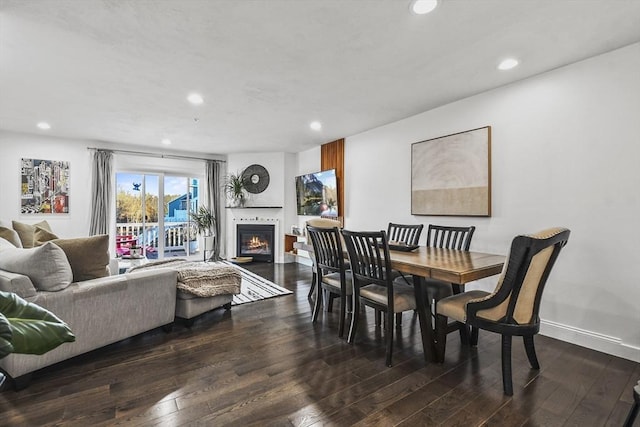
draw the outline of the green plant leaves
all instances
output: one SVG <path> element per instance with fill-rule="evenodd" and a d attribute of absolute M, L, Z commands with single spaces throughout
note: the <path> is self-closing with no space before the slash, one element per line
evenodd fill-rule
<path fill-rule="evenodd" d="M 4 357 L 8 354 L 13 352 L 13 345 L 11 344 L 12 338 L 12 332 L 11 327 L 7 318 L 0 312 L 0 359 Z"/>
<path fill-rule="evenodd" d="M 17 353 L 41 355 L 57 347 L 63 343 L 75 341 L 75 337 L 67 324 L 49 311 L 35 304 L 26 301 L 15 294 L 6 292 L 0 292 L 0 350 L 0 359 L 11 352 Z"/>

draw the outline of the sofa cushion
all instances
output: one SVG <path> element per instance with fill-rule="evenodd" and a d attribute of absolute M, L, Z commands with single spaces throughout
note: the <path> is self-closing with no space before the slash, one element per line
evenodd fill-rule
<path fill-rule="evenodd" d="M 16 247 L 21 248 L 22 244 L 19 236 L 17 232 L 11 228 L 0 226 L 0 238 L 2 238 L 6 240 Z"/>
<path fill-rule="evenodd" d="M 73 281 L 76 282 L 108 276 L 109 274 L 108 266 L 110 261 L 108 252 L 109 240 L 109 236 L 105 234 L 82 238 L 58 239 L 51 240 L 50 242 L 58 246 L 64 251 L 73 272 Z"/>
<path fill-rule="evenodd" d="M 38 226 L 46 230 L 51 231 L 51 228 L 46 220 L 40 222 L 35 224 L 29 224 L 23 223 L 16 221 L 12 221 L 12 227 L 18 234 L 20 238 L 23 248 L 32 248 L 34 245 L 34 238 L 35 226 Z"/>
<path fill-rule="evenodd" d="M 73 276 L 72 271 L 64 251 L 53 243 L 48 242 L 41 246 L 34 248 L 10 248 L 6 246 L 0 246 L 0 269 L 28 276 L 31 281 L 36 288 L 41 291 L 56 291 L 64 289 L 72 282 Z"/>
<path fill-rule="evenodd" d="M 39 246 L 43 244 L 48 241 L 60 238 L 50 231 L 40 226 L 36 225 L 34 232 L 34 246 Z"/>
<path fill-rule="evenodd" d="M 36 289 L 28 276 L 22 274 L 14 273 L 0 269 L 0 291 L 8 292 L 12 292 L 25 299 L 30 298 L 36 295 Z"/>

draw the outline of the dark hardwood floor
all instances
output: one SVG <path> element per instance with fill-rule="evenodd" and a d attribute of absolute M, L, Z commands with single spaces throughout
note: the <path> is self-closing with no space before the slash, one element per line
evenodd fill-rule
<path fill-rule="evenodd" d="M 396 340 L 392 368 L 385 367 L 383 333 L 374 326 L 374 315 L 368 308 L 362 323 L 369 325 L 358 336 L 354 346 L 337 337 L 337 313 L 322 313 L 317 325 L 310 323 L 312 305 L 307 298 L 310 282 L 310 268 L 299 264 L 254 264 L 246 267 L 295 292 L 291 295 L 233 307 L 230 311 L 216 310 L 200 317 L 190 330 L 178 322 L 170 334 L 157 329 L 45 369 L 35 374 L 29 387 L 19 392 L 8 390 L 0 393 L 0 425 L 24 426 L 55 425 L 198 426 L 257 425 L 261 426 L 370 425 L 429 426 L 433 425 L 560 426 L 621 426 L 632 403 L 632 387 L 640 378 L 640 364 L 541 336 L 535 339 L 542 370 L 530 370 L 521 340 L 513 342 L 514 397 L 507 397 L 502 394 L 499 336 L 481 331 L 478 348 L 462 348 L 456 334 L 449 335 L 445 364 L 426 364 L 422 356 L 418 321 L 407 312 Z"/>

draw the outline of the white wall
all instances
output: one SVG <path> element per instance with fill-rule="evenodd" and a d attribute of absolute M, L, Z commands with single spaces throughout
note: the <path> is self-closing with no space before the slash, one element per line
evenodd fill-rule
<path fill-rule="evenodd" d="M 513 236 L 553 226 L 567 226 L 573 234 L 550 277 L 543 299 L 541 316 L 544 320 L 542 333 L 640 362 L 640 230 L 637 224 L 640 214 L 640 139 L 640 43 L 621 49 L 423 113 L 346 139 L 345 148 L 345 223 L 352 229 L 386 229 L 387 222 L 430 223 L 477 226 L 471 250 L 506 254 Z M 411 216 L 410 211 L 410 143 L 480 127 L 492 125 L 492 174 L 493 216 L 489 218 Z M 492 290 L 496 279 L 486 279 L 474 286 Z"/>
<path fill-rule="evenodd" d="M 24 134 L 0 131 L 0 202 L 0 218 L 4 220 L 15 220 L 27 223 L 33 223 L 46 219 L 56 234 L 62 237 L 76 237 L 88 235 L 90 220 L 90 194 L 87 190 L 91 181 L 91 164 L 92 154 L 87 147 L 96 145 L 90 141 L 72 141 L 47 137 L 34 134 Z M 70 162 L 69 214 L 36 214 L 24 215 L 20 214 L 21 176 L 21 158 L 29 158 L 66 161 Z"/>
<path fill-rule="evenodd" d="M 7 221 L 16 220 L 32 224 L 46 218 L 55 234 L 65 238 L 86 236 L 89 232 L 91 203 L 91 191 L 93 152 L 86 147 L 95 147 L 117 149 L 128 148 L 120 145 L 86 140 L 75 140 L 56 138 L 35 134 L 25 134 L 0 131 L 0 201 L 0 218 Z M 51 160 L 70 161 L 69 214 L 20 214 L 20 158 L 31 158 Z M 130 171 L 154 173 L 182 174 L 187 176 L 203 178 L 204 173 L 204 160 L 188 160 L 172 158 L 146 157 L 136 155 L 116 154 L 114 158 L 114 171 Z M 115 210 L 112 214 L 111 230 L 115 234 Z"/>
<path fill-rule="evenodd" d="M 291 204 L 291 192 L 295 192 L 294 182 L 296 158 L 294 154 L 281 152 L 275 153 L 254 152 L 250 153 L 233 154 L 228 156 L 227 170 L 231 173 L 238 173 L 254 163 L 264 166 L 269 173 L 270 179 L 269 185 L 264 192 L 257 194 L 250 194 L 245 209 L 231 208 L 225 209 L 227 217 L 226 226 L 226 254 L 228 258 L 236 256 L 235 228 L 238 221 L 247 221 L 252 220 L 256 221 L 275 220 L 276 226 L 276 237 L 274 257 L 276 263 L 291 262 L 292 259 L 284 254 L 284 233 L 289 232 L 290 228 L 295 217 L 295 193 L 293 193 L 294 203 Z M 254 208 L 258 206 L 267 208 Z"/>

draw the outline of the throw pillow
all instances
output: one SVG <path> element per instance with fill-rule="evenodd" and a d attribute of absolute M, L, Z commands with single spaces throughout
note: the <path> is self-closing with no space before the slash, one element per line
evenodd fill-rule
<path fill-rule="evenodd" d="M 7 248 L 4 245 L 0 251 L 0 269 L 28 276 L 35 287 L 41 291 L 59 291 L 69 286 L 72 281 L 73 276 L 72 271 L 66 256 L 63 250 L 54 244 L 48 242 L 39 247 L 26 249 L 20 248 Z"/>
<path fill-rule="evenodd" d="M 12 221 L 12 225 L 13 229 L 17 232 L 20 238 L 23 248 L 32 248 L 34 245 L 34 238 L 35 226 L 38 226 L 46 230 L 51 231 L 51 228 L 46 220 L 40 222 L 35 224 L 27 224 L 16 221 Z"/>
<path fill-rule="evenodd" d="M 43 244 L 48 241 L 60 238 L 50 231 L 37 225 L 36 224 L 34 234 L 34 246 L 39 246 Z"/>
<path fill-rule="evenodd" d="M 13 229 L 2 226 L 0 226 L 0 238 L 2 238 L 8 241 L 18 248 L 22 248 L 22 244 L 19 236 L 17 232 Z"/>
<path fill-rule="evenodd" d="M 108 254 L 109 239 L 109 235 L 98 235 L 85 238 L 57 239 L 49 241 L 60 247 L 66 255 L 73 272 L 73 281 L 77 282 L 102 277 L 108 276 L 109 252 Z"/>

